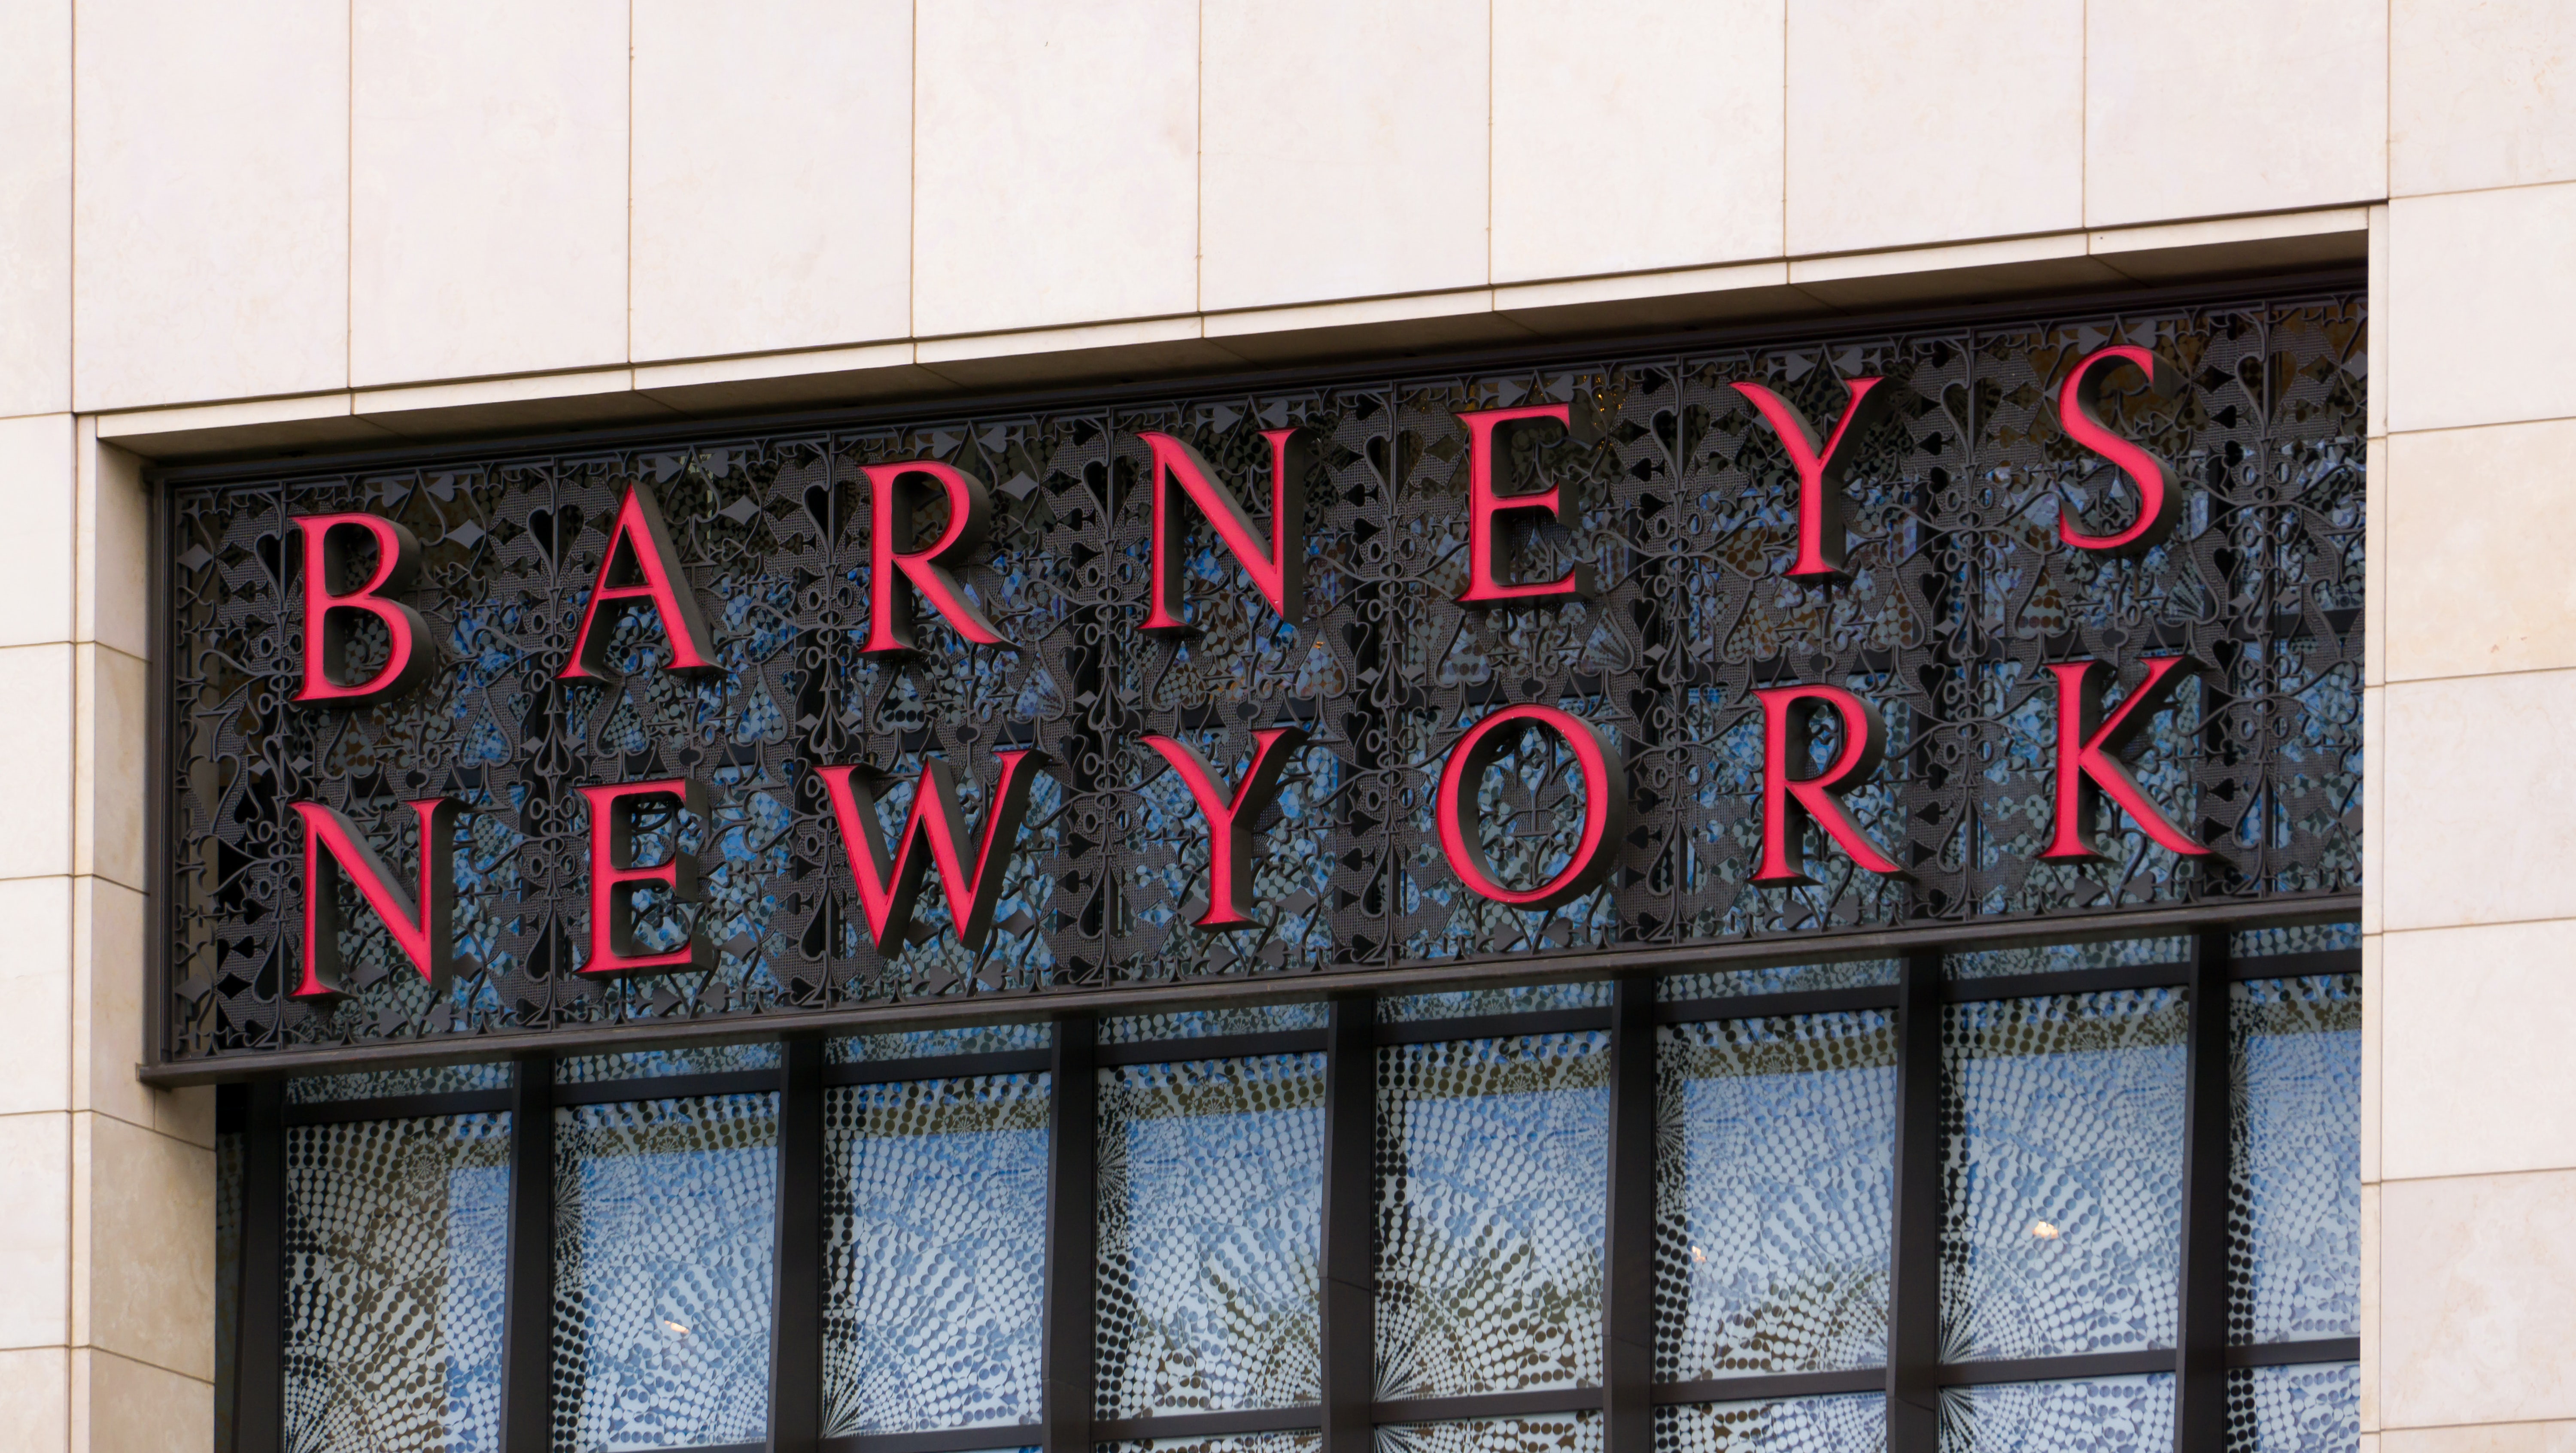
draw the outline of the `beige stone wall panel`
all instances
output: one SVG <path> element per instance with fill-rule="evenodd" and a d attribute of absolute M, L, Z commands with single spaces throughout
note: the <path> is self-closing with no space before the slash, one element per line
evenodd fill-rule
<path fill-rule="evenodd" d="M 2576 931 L 2561 921 L 2415 931 L 2385 935 L 2380 981 L 2385 1085 L 2382 1164 L 2389 1177 L 2409 1179 L 2576 1167 L 2576 1058 L 2566 1051 L 2576 1040 Z"/>
<path fill-rule="evenodd" d="M 80 1410 L 87 1435 L 80 1445 L 96 1453 L 203 1453 L 213 1445 L 213 1392 L 210 1382 L 94 1349 L 77 1354 L 76 1380 L 84 1384 Z"/>
<path fill-rule="evenodd" d="M 2084 0 L 1960 0 L 1936 5 L 1894 5 L 1875 0 L 1790 0 L 1787 15 L 1787 248 L 1795 256 L 2065 230 L 2083 225 Z"/>
<path fill-rule="evenodd" d="M 67 971 L 72 945 L 72 878 L 51 876 L 0 880 L 0 924 L 7 924 L 6 937 L 0 937 L 0 996 L 9 1006 L 13 1031 L 0 1055 L 0 1114 L 21 1115 L 30 1112 L 67 1109 L 71 1107 L 75 976 Z M 0 1239 L 0 1256 L 15 1243 Z"/>
<path fill-rule="evenodd" d="M 0 794 L 0 878 L 63 874 L 71 868 L 73 754 L 71 749 L 73 698 L 72 648 L 65 643 L 0 649 L 0 699 L 10 709 L 0 712 L 0 758 L 13 764 L 11 790 Z"/>
<path fill-rule="evenodd" d="M 1504 283 L 1695 266 L 1777 256 L 1782 246 L 1784 87 L 1782 44 L 1785 0 L 1579 0 L 1497 0 L 1493 8 L 1493 282 Z"/>
<path fill-rule="evenodd" d="M 1019 4 L 1011 0 L 926 0 L 917 10 L 912 331 L 926 337 L 1189 313 L 1197 293 L 1198 20 L 1195 0 L 1143 0 L 1112 7 Z"/>
<path fill-rule="evenodd" d="M 2372 382 L 2388 390 L 2388 428 L 2401 432 L 2576 416 L 2576 375 L 2559 362 L 2565 338 L 2576 331 L 2576 182 L 2551 186 L 2394 200 L 2390 205 L 2389 271 L 2381 346 L 2388 351 Z"/>
<path fill-rule="evenodd" d="M 245 0 L 244 4 L 208 5 L 189 0 L 81 4 L 76 10 L 75 407 L 87 410 L 334 388 L 349 381 L 349 10 L 340 0 Z"/>
<path fill-rule="evenodd" d="M 5 1260 L 0 1260 L 0 1349 L 59 1347 L 70 1341 L 71 1253 L 71 1118 L 63 1113 L 0 1115 L 0 1180 L 9 1190 L 0 1200 L 0 1244 L 9 1248 Z M 14 1402 L 19 1393 L 0 1370 L 0 1398 Z"/>
<path fill-rule="evenodd" d="M 2576 666 L 2576 510 L 2576 419 L 2396 435 L 2388 443 L 2389 465 L 2380 491 L 2393 540 L 2404 542 L 2382 568 L 2389 588 L 2406 606 L 2387 617 L 2388 675 L 2401 680 Z"/>
<path fill-rule="evenodd" d="M 75 422 L 69 413 L 0 420 L 0 496 L 10 503 L 10 529 L 0 533 L 0 647 L 66 640 L 72 631 Z"/>
<path fill-rule="evenodd" d="M 1364 0 L 1313 0 L 1291 8 L 1260 0 L 1206 0 L 1202 13 L 1204 77 L 1200 307 L 1210 312 L 1477 287 L 1489 284 L 1489 11 L 1486 0 L 1415 0 L 1395 7 Z"/>
<path fill-rule="evenodd" d="M 70 407 L 72 275 L 72 17 L 70 0 L 0 0 L 0 137 L 8 140 L 0 150 L 0 417 L 65 411 Z"/>
<path fill-rule="evenodd" d="M 634 10 L 634 359 L 690 358 L 903 337 L 910 333 L 912 132 L 912 0 L 848 0 L 827 6 L 772 0 L 710 6 L 698 0 L 637 0 Z"/>
<path fill-rule="evenodd" d="M 2390 192 L 2401 196 L 2576 180 L 2576 7 L 2559 0 L 2393 0 L 2390 9 Z"/>
<path fill-rule="evenodd" d="M 2388 1182 L 2381 1194 L 2382 1329 L 2379 1358 L 2381 1423 L 2387 1429 L 2576 1418 L 2576 1249 L 2576 1170 L 2535 1174 Z"/>
<path fill-rule="evenodd" d="M 70 1436 L 70 1352 L 62 1346 L 0 1351 L 0 1447 L 15 1453 L 53 1453 L 66 1447 Z"/>
<path fill-rule="evenodd" d="M 2383 6 L 2337 0 L 2088 0 L 2086 7 L 2084 188 L 2087 223 L 2094 226 L 2374 201 L 2387 192 L 2387 17 Z"/>
<path fill-rule="evenodd" d="M 214 1152 L 107 1115 L 74 1116 L 75 1165 L 85 1164 L 84 1196 L 75 1209 L 75 1236 L 83 1245 L 87 1288 L 85 1341 L 99 1348 L 203 1381 L 211 1380 L 214 1279 Z"/>
<path fill-rule="evenodd" d="M 565 0 L 533 5 L 506 0 L 357 0 L 354 5 L 349 376 L 355 386 L 623 364 L 628 357 L 628 12 L 625 0 Z"/>
<path fill-rule="evenodd" d="M 2576 672 L 2541 672 L 2387 686 L 2386 745 L 2372 767 L 2384 773 L 2386 849 L 2377 886 L 2387 931 L 2567 918 L 2576 914 L 2576 818 L 2556 806 L 2576 798 L 2576 760 L 2551 749 L 2576 717 Z"/>

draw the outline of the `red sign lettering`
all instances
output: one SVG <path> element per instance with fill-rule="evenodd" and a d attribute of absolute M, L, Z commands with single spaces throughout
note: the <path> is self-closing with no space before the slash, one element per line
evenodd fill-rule
<path fill-rule="evenodd" d="M 1209 841 L 1209 907 L 1195 925 L 1215 932 L 1256 926 L 1251 855 L 1256 839 L 1255 825 L 1277 797 L 1282 773 L 1309 735 L 1303 728 L 1291 726 L 1255 731 L 1255 757 L 1230 798 L 1218 785 L 1212 768 L 1191 745 L 1173 738 L 1147 733 L 1144 741 L 1169 763 L 1191 793 L 1207 826 Z"/>
<path fill-rule="evenodd" d="M 610 629 L 600 629 L 601 608 L 629 601 L 648 601 L 655 607 L 671 648 L 671 671 L 712 673 L 720 669 L 707 653 L 712 642 L 668 534 L 658 503 L 651 490 L 640 482 L 630 487 L 609 532 L 609 540 L 568 660 L 557 679 L 598 679 L 616 675 L 608 656 L 616 611 L 611 612 Z"/>
<path fill-rule="evenodd" d="M 2102 418 L 2101 380 L 2119 363 L 2129 363 L 2144 371 L 2151 389 L 2160 396 L 2171 396 L 2183 386 L 2180 372 L 2150 349 L 2123 345 L 2098 350 L 2078 362 L 2060 389 L 2058 413 L 2061 427 L 2077 443 L 2107 459 L 2127 475 L 2140 496 L 2137 515 L 2128 527 L 2107 535 L 2092 536 L 2078 530 L 2071 510 L 2061 509 L 2059 528 L 2061 541 L 2071 546 L 2121 556 L 2140 556 L 2170 535 L 2178 510 L 2180 491 L 2173 488 L 2169 467 L 2149 451 L 2114 434 Z"/>
<path fill-rule="evenodd" d="M 398 522 L 365 513 L 295 517 L 303 537 L 304 646 L 302 684 L 295 701 L 360 706 L 402 695 L 426 681 L 435 663 L 423 618 L 407 604 L 383 598 L 382 593 L 407 589 L 416 577 L 421 553 L 416 537 Z M 334 672 L 345 663 L 353 612 L 381 620 L 391 638 L 387 660 L 369 680 L 349 685 L 334 680 Z M 363 531 L 374 543 L 378 563 L 367 581 L 349 594 L 333 594 L 330 585 L 350 572 L 348 531 Z"/>
<path fill-rule="evenodd" d="M 602 975 L 713 969 L 717 954 L 701 929 L 693 929 L 685 942 L 671 950 L 647 951 L 635 935 L 634 888 L 659 884 L 681 903 L 695 899 L 700 888 L 697 856 L 678 847 L 675 812 L 672 849 L 662 863 L 648 867 L 635 866 L 635 809 L 644 802 L 659 801 L 705 820 L 710 814 L 705 784 L 693 778 L 581 787 L 590 812 L 590 952 L 581 972 Z"/>
<path fill-rule="evenodd" d="M 302 975 L 292 997 L 324 1000 L 347 992 L 339 941 L 338 883 L 345 874 L 390 933 L 395 945 L 438 995 L 445 994 L 453 971 L 453 839 L 460 803 L 439 797 L 407 803 L 417 816 L 420 843 L 417 897 L 409 895 L 358 829 L 342 814 L 326 805 L 308 802 L 293 804 L 304 826 L 303 888 L 304 892 Z"/>
<path fill-rule="evenodd" d="M 1526 703 L 1493 712 L 1473 724 L 1450 751 L 1438 789 L 1437 826 L 1447 862 L 1470 890 L 1491 900 L 1526 910 L 1551 909 L 1587 893 L 1605 880 L 1614 864 L 1614 847 L 1629 806 L 1625 767 L 1614 740 L 1588 723 L 1554 707 Z M 1527 890 L 1508 888 L 1496 878 L 1481 842 L 1478 790 L 1484 773 L 1532 727 L 1556 732 L 1574 757 L 1583 783 L 1585 814 L 1580 839 L 1567 864 L 1549 881 Z"/>
<path fill-rule="evenodd" d="M 1866 377 L 1844 380 L 1850 399 L 1830 437 L 1819 443 L 1816 431 L 1796 406 L 1762 385 L 1737 381 L 1731 386 L 1751 401 L 1781 441 L 1800 480 L 1797 554 L 1786 573 L 1792 579 L 1831 579 L 1847 574 L 1846 481 L 1866 437 L 1893 408 L 1895 390 L 1885 388 L 1883 378 Z"/>
<path fill-rule="evenodd" d="M 820 767 L 816 770 L 825 785 L 875 949 L 890 959 L 904 948 L 926 870 L 935 860 L 958 940 L 970 949 L 981 949 L 990 937 L 1008 863 L 1013 854 L 1035 777 L 1048 761 L 1042 752 L 1019 748 L 996 753 L 999 771 L 971 868 L 959 850 L 968 834 L 951 767 L 935 759 L 925 763 L 891 863 L 881 838 L 872 783 L 883 779 L 874 769 L 857 766 Z"/>
<path fill-rule="evenodd" d="M 1177 482 L 1277 615 L 1292 627 L 1303 624 L 1305 476 L 1314 459 L 1309 431 L 1290 428 L 1263 431 L 1272 459 L 1270 542 L 1264 547 L 1251 520 L 1231 491 L 1218 482 L 1208 462 L 1187 442 L 1166 433 L 1141 432 L 1152 457 L 1150 607 L 1143 631 L 1182 634 L 1193 630 L 1182 617 L 1181 522 L 1173 509 L 1173 485 Z"/>
<path fill-rule="evenodd" d="M 1594 573 L 1588 563 L 1577 562 L 1554 581 L 1524 584 L 1506 583 L 1501 578 L 1507 567 L 1498 548 L 1497 525 L 1502 515 L 1539 512 L 1553 519 L 1561 516 L 1562 498 L 1558 485 L 1525 495 L 1499 496 L 1496 489 L 1495 457 L 1524 430 L 1553 425 L 1588 443 L 1597 438 L 1596 417 L 1587 409 L 1579 418 L 1568 404 L 1554 404 L 1457 413 L 1469 433 L 1468 522 L 1469 575 L 1466 589 L 1456 598 L 1463 603 L 1483 604 L 1589 598 L 1594 592 Z"/>
<path fill-rule="evenodd" d="M 871 623 L 865 653 L 909 652 L 915 650 L 915 592 L 925 595 L 960 635 L 978 646 L 1007 644 L 965 593 L 946 562 L 960 561 L 986 538 L 991 518 L 990 495 L 981 482 L 956 467 L 929 459 L 864 467 L 872 492 L 871 579 Z M 916 497 L 907 482 L 925 477 L 939 483 L 949 508 L 947 527 L 938 540 L 926 547 L 913 549 Z"/>
<path fill-rule="evenodd" d="M 1766 887 L 1813 883 L 1803 863 L 1803 830 L 1810 821 L 1824 829 L 1861 867 L 1884 876 L 1907 877 L 1905 870 L 1877 849 L 1837 799 L 1869 781 L 1885 756 L 1886 728 L 1877 707 L 1849 691 L 1821 684 L 1757 689 L 1765 715 L 1763 847 L 1753 882 Z M 1813 717 L 1821 709 L 1835 712 L 1842 738 L 1833 762 L 1811 778 L 1791 775 L 1811 757 Z"/>
<path fill-rule="evenodd" d="M 2182 655 L 2143 659 L 2146 677 L 2106 720 L 2102 700 L 2105 688 L 2118 674 L 2110 663 L 2098 660 L 2050 666 L 2059 683 L 2054 832 L 2043 859 L 2080 862 L 2101 856 L 2094 847 L 2098 801 L 2106 791 L 2149 838 L 2177 853 L 2194 857 L 2211 851 L 2172 823 L 2140 787 L 2119 759 L 2183 683 L 2202 670 L 2200 663 Z"/>

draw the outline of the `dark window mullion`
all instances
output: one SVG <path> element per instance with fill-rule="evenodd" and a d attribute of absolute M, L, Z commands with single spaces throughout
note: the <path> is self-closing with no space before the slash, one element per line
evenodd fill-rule
<path fill-rule="evenodd" d="M 552 1289 L 555 1206 L 553 1063 L 549 1055 L 520 1056 L 513 1065 L 500 1406 L 499 1453 L 552 1453 Z"/>
<path fill-rule="evenodd" d="M 1942 953 L 1927 949 L 1906 956 L 1898 1008 L 1896 1143 L 1894 1150 L 1887 1387 L 1887 1453 L 1937 1453 L 1940 1343 L 1940 1272 L 1943 1156 L 1941 1143 Z"/>
<path fill-rule="evenodd" d="M 779 1167 L 776 1206 L 770 1399 L 768 1448 L 774 1453 L 811 1453 L 820 1435 L 825 1248 L 824 1199 L 826 1092 L 822 1081 L 824 1045 L 818 1037 L 796 1037 L 782 1043 L 777 1124 Z"/>
<path fill-rule="evenodd" d="M 1655 1331 L 1656 1181 L 1655 1151 L 1656 1075 L 1655 979 L 1633 974 L 1615 982 L 1612 1020 L 1605 1272 L 1603 1283 L 1603 1395 L 1605 1453 L 1652 1453 Z"/>
<path fill-rule="evenodd" d="M 1374 1394 L 1376 1013 L 1372 995 L 1341 996 L 1332 1001 L 1325 1054 L 1325 1112 L 1320 1261 L 1321 1453 L 1373 1453 L 1372 1404 Z"/>
<path fill-rule="evenodd" d="M 2226 1351 L 2230 1289 L 2229 1202 L 2231 1150 L 2230 934 L 2221 927 L 2196 934 L 2188 1007 L 2185 1122 L 2176 1367 L 2174 1447 L 2179 1451 L 2223 1448 L 2226 1425 Z"/>
<path fill-rule="evenodd" d="M 238 1453 L 278 1453 L 284 1446 L 284 1371 L 283 1367 L 286 1200 L 286 1082 L 272 1077 L 249 1085 L 243 1161 L 243 1215 L 240 1248 L 239 1326 L 236 1358 L 235 1447 Z"/>
<path fill-rule="evenodd" d="M 1097 1277 L 1096 1165 L 1098 1088 L 1094 1055 L 1096 1028 L 1091 1014 L 1071 1014 L 1056 1020 L 1052 1044 L 1049 1173 L 1041 1358 L 1042 1444 L 1045 1453 L 1091 1453 L 1094 1400 L 1094 1326 Z"/>

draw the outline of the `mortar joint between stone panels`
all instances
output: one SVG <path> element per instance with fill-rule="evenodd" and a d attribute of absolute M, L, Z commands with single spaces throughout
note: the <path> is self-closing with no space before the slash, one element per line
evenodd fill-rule
<path fill-rule="evenodd" d="M 63 1343 L 67 1350 L 114 1358 L 127 1363 L 160 1371 L 212 1389 L 213 1383 L 211 1375 L 202 1375 L 129 1353 L 93 1340 L 84 1340 Z"/>
<path fill-rule="evenodd" d="M 2366 690 L 2391 690 L 2401 687 L 2466 683 L 2514 678 L 2576 673 L 2576 661 L 2563 665 L 2517 667 L 2483 672 L 2456 672 L 2436 675 L 2414 676 L 2391 676 L 2381 684 L 2366 686 Z"/>
<path fill-rule="evenodd" d="M 2365 437 L 2390 441 L 2414 436 L 2457 433 L 2576 422 L 2576 411 L 2566 413 L 2542 415 L 2523 418 L 2404 427 L 2388 425 L 2384 433 Z"/>
<path fill-rule="evenodd" d="M 2576 914 L 2552 914 L 2528 918 L 2493 918 L 2461 922 L 2420 924 L 2398 927 L 2383 925 L 2371 935 L 2385 939 L 2396 936 L 2483 929 L 2562 924 L 2576 924 Z"/>

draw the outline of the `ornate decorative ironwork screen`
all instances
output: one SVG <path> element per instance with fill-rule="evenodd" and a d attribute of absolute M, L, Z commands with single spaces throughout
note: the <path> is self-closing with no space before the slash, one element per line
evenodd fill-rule
<path fill-rule="evenodd" d="M 2355 293 L 2314 293 L 1652 350 L 1607 346 L 1546 360 L 949 411 L 424 453 L 366 467 L 228 466 L 163 479 L 161 876 L 166 1062 L 238 1061 L 328 1045 L 468 1046 L 494 1031 L 737 1019 L 931 1000 L 1384 971 L 1431 964 L 1601 971 L 1606 954 L 1884 929 L 2350 893 L 2359 884 L 2364 304 Z M 1467 892 L 1443 857 L 1431 811 L 1443 757 L 1476 717 L 1520 702 L 1555 706 L 1609 731 L 1623 746 L 1634 801 L 1606 883 L 1548 912 L 1521 911 Z M 892 836 L 925 759 L 949 762 L 979 823 L 1002 749 L 1049 754 L 985 950 L 962 948 L 935 893 L 892 957 L 871 948 L 816 766 L 865 762 L 892 772 L 881 825 Z M 402 701 L 360 709 L 295 704 L 304 643 L 289 517 L 342 511 L 400 520 L 424 550 L 412 604 L 443 648 L 432 683 Z M 440 793 L 464 802 L 456 845 L 458 976 L 435 996 L 346 888 L 346 997 L 294 999 L 304 850 L 292 803 L 327 803 L 409 864 L 420 847 L 407 801 Z M 1262 431 L 1293 424 L 1320 439 L 1305 485 L 1307 619 L 1286 627 L 1202 526 L 1183 565 L 1193 638 L 1147 636 L 1149 429 L 1188 439 L 1247 501 L 1270 466 Z M 1910 879 L 1864 873 L 1820 834 L 1807 887 L 1754 887 L 1764 754 L 1758 688 L 1799 682 L 1848 688 L 1885 713 L 1888 761 L 1849 808 Z M 2156 717 L 2132 768 L 2152 798 L 2217 851 L 2186 859 L 2112 816 L 2098 862 L 2045 863 L 2057 718 L 2050 664 L 2100 658 L 2134 685 L 2141 657 L 2183 652 L 2208 668 Z M 869 463 L 951 461 L 993 486 L 990 550 L 966 581 L 1010 647 L 974 647 L 925 606 L 914 658 L 868 656 Z M 685 775 L 712 785 L 710 814 L 645 826 L 705 861 L 703 901 L 648 911 L 638 935 L 676 942 L 691 918 L 720 951 L 712 971 L 619 980 L 585 974 L 587 822 L 578 785 Z M 1467 410 L 1569 400 L 1602 411 L 1599 440 L 1522 441 L 1499 458 L 1507 490 L 1563 489 L 1562 518 L 1504 528 L 1529 579 L 1589 563 L 1598 593 L 1568 604 L 1465 607 Z M 559 681 L 625 489 L 654 486 L 723 667 L 695 679 L 652 668 L 669 650 L 650 613 L 629 614 L 611 643 L 623 680 Z M 2055 393 L 2075 359 L 2120 342 L 2153 348 L 2185 376 L 2180 393 L 2110 392 L 2108 421 L 2172 462 L 2183 495 L 2170 543 L 2128 560 L 2061 544 L 2061 509 L 2099 533 L 2135 510 L 2115 468 L 2061 431 Z M 1255 850 L 1258 931 L 1201 932 L 1208 841 L 1187 791 L 1142 734 L 1193 741 L 1230 781 L 1266 726 L 1309 729 Z M 1829 421 L 1861 375 L 1898 392 L 1849 475 L 1849 578 L 1791 581 L 1800 481 L 1779 439 L 1731 383 L 1757 382 Z M 1486 853 L 1505 879 L 1533 883 L 1566 861 L 1585 815 L 1559 741 L 1534 732 L 1481 783 Z"/>

